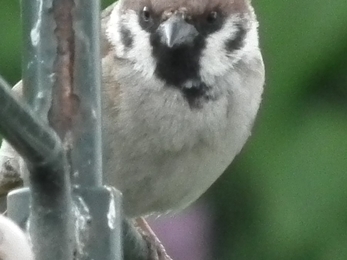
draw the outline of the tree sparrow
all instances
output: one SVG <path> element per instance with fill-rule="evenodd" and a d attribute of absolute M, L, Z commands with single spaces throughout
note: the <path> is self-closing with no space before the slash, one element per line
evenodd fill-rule
<path fill-rule="evenodd" d="M 257 21 L 249 0 L 121 0 L 104 11 L 102 21 L 103 39 L 103 94 L 105 179 L 107 183 L 113 185 L 123 193 L 125 214 L 131 217 L 159 213 L 159 214 L 182 209 L 198 198 L 223 172 L 239 152 L 248 138 L 261 101 L 264 81 L 264 68 L 261 54 L 258 45 Z"/>

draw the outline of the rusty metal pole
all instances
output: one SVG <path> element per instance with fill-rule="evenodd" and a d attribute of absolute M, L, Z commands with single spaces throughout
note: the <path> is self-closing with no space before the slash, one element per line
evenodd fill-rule
<path fill-rule="evenodd" d="M 74 251 L 74 240 L 72 202 L 72 196 L 69 169 L 65 150 L 61 141 L 57 138 L 58 153 L 52 158 L 49 153 L 43 153 L 43 162 L 36 162 L 21 153 L 26 162 L 29 172 L 29 182 L 25 183 L 31 188 L 16 191 L 8 197 L 8 215 L 27 227 L 31 239 L 36 260 L 57 259 L 73 259 Z M 32 0 L 22 2 L 23 36 L 23 90 L 25 99 L 41 123 L 41 128 L 35 130 L 32 126 L 26 126 L 27 134 L 22 135 L 22 145 L 31 142 L 28 138 L 30 134 L 42 132 L 43 126 L 49 127 L 49 121 L 47 115 L 52 108 L 52 91 L 59 77 L 56 68 L 63 65 L 57 64 L 57 51 L 58 41 L 54 35 L 57 25 L 52 13 L 54 1 Z M 23 127 L 28 121 L 29 117 L 25 115 L 21 118 L 16 118 Z M 47 146 L 43 137 L 39 133 L 36 142 Z M 13 146 L 20 152 L 17 145 Z M 36 153 L 40 151 L 37 147 Z M 17 128 L 12 131 L 15 133 Z"/>
<path fill-rule="evenodd" d="M 29 105 L 39 118 L 40 124 L 46 127 L 51 126 L 59 137 L 57 142 L 59 147 L 57 157 L 51 158 L 47 152 L 44 158 L 45 164 L 36 164 L 22 152 L 21 155 L 26 159 L 30 173 L 29 189 L 16 190 L 8 195 L 8 214 L 25 229 L 29 228 L 35 254 L 37 260 L 71 260 L 83 259 L 122 260 L 121 225 L 121 194 L 112 188 L 102 186 L 101 114 L 100 104 L 100 3 L 96 0 L 26 0 L 22 3 L 23 31 L 24 44 L 23 53 L 23 70 L 24 94 Z M 18 122 L 24 126 L 27 119 L 26 113 L 32 115 L 29 109 L 24 109 L 23 115 Z M 26 136 L 19 133 L 21 145 L 29 143 Z M 10 142 L 20 152 L 18 143 Z M 44 142 L 44 138 L 38 135 L 39 142 Z M 28 132 L 35 131 L 30 126 Z M 16 129 L 11 129 L 16 133 Z"/>

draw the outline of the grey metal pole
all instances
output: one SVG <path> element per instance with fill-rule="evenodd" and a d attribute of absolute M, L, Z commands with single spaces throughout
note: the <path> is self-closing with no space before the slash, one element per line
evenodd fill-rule
<path fill-rule="evenodd" d="M 9 216 L 13 211 L 14 205 L 18 205 L 18 201 L 26 201 L 30 196 L 30 213 L 28 208 L 22 208 L 17 216 L 12 214 L 13 219 L 24 218 L 19 215 L 30 216 L 29 225 L 29 231 L 36 260 L 55 259 L 72 259 L 74 252 L 74 238 L 72 212 L 72 200 L 69 171 L 65 154 L 60 141 L 54 133 L 55 141 L 59 146 L 57 154 L 52 159 L 49 152 L 43 148 L 47 140 L 40 134 L 35 143 L 41 143 L 41 147 L 35 146 L 35 153 L 42 153 L 44 163 L 34 161 L 19 149 L 17 145 L 13 145 L 26 160 L 27 166 L 29 170 L 30 192 L 27 190 L 17 193 L 17 203 L 9 203 Z M 48 123 L 47 114 L 51 108 L 52 88 L 56 79 L 54 75 L 57 45 L 56 39 L 52 37 L 56 26 L 52 13 L 53 1 L 22 1 L 23 33 L 23 86 L 24 94 L 29 105 L 44 123 Z M 24 126 L 28 133 L 19 133 L 22 145 L 30 143 L 29 136 L 42 133 L 49 126 L 39 125 L 35 128 L 31 125 L 25 125 L 31 119 L 23 113 L 23 117 L 15 117 L 18 124 L 11 132 L 15 133 Z M 16 115 L 13 111 L 15 106 L 7 111 L 10 115 Z M 13 201 L 14 197 L 8 200 Z"/>
<path fill-rule="evenodd" d="M 72 163 L 77 174 L 75 182 L 84 187 L 101 186 L 102 182 L 102 155 L 101 132 L 101 72 L 100 37 L 100 0 L 75 0 L 74 17 L 73 23 L 75 38 L 75 43 L 74 47 L 75 51 L 74 86 L 74 93 L 79 101 L 79 108 L 75 117 L 73 128 L 74 151 L 72 154 Z"/>
<path fill-rule="evenodd" d="M 9 216 L 20 222 L 27 219 L 29 215 L 28 198 L 31 197 L 30 235 L 36 257 L 37 260 L 50 259 L 72 259 L 73 252 L 73 248 L 71 244 L 72 235 L 71 208 L 71 194 L 63 149 L 58 137 L 51 129 L 35 116 L 34 112 L 24 105 L 19 103 L 11 94 L 10 89 L 4 81 L 0 79 L 0 130 L 3 135 L 20 154 L 26 161 L 30 172 L 31 192 L 24 190 L 18 194 L 16 203 L 9 203 Z M 16 206 L 24 203 L 24 208 Z"/>
<path fill-rule="evenodd" d="M 33 249 L 37 260 L 54 259 L 72 259 L 74 252 L 74 245 L 70 242 L 74 241 L 72 206 L 72 199 L 69 169 L 65 152 L 62 148 L 56 165 L 33 165 L 29 160 L 27 163 L 30 173 L 29 177 L 30 183 L 30 208 L 29 231 L 33 245 Z M 57 50 L 59 43 L 57 39 L 54 35 L 57 25 L 53 10 L 54 8 L 54 1 L 50 0 L 31 0 L 22 2 L 23 36 L 23 88 L 25 99 L 38 116 L 47 123 L 51 124 L 47 116 L 52 109 L 52 93 L 53 87 L 60 83 L 56 81 L 60 76 L 55 67 L 61 67 L 65 64 L 57 64 Z M 20 200 L 24 200 L 25 191 Z"/>
<path fill-rule="evenodd" d="M 84 228 L 80 229 L 78 234 L 79 247 L 84 249 L 79 251 L 78 256 L 82 259 L 119 260 L 123 259 L 122 252 L 122 225 L 121 194 L 113 188 L 102 186 L 102 152 L 101 129 L 101 81 L 100 12 L 100 0 L 75 0 L 73 16 L 74 40 L 74 79 L 73 92 L 79 103 L 72 125 L 73 147 L 71 153 L 71 160 L 74 176 L 74 183 L 78 187 L 74 189 L 76 198 L 80 203 L 75 204 L 79 214 L 89 217 L 89 221 L 85 222 Z M 88 213 L 84 210 L 88 209 Z"/>

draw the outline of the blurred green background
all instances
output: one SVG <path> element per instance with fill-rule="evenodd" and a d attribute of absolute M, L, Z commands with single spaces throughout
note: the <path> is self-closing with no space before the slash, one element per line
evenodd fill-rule
<path fill-rule="evenodd" d="M 222 260 L 276 259 L 315 260 L 347 259 L 347 0 L 328 1 L 324 0 L 303 1 L 299 0 L 284 1 L 262 0 L 253 0 L 260 24 L 260 37 L 267 74 L 266 89 L 262 106 L 253 135 L 246 147 L 230 168 L 205 196 L 212 204 L 216 213 L 214 220 L 218 225 L 215 230 L 215 259 Z M 0 5 L 0 72 L 12 85 L 20 79 L 20 61 L 21 33 L 18 1 L 3 1 Z"/>

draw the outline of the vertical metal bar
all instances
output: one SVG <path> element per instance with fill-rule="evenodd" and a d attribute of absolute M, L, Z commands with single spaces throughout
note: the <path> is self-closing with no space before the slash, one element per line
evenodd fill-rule
<path fill-rule="evenodd" d="M 81 202 L 75 204 L 77 213 L 83 215 L 84 211 L 91 221 L 84 229 L 78 229 L 78 248 L 85 248 L 82 250 L 78 250 L 77 259 L 122 260 L 122 234 L 121 223 L 122 219 L 121 202 L 121 194 L 112 188 L 102 186 L 102 154 L 101 131 L 101 92 L 100 25 L 100 0 L 74 0 L 75 6 L 73 14 L 73 23 L 75 40 L 74 93 L 79 101 L 79 108 L 74 118 L 72 135 L 73 133 L 74 146 L 71 153 L 71 160 L 74 171 L 74 183 L 78 185 L 75 191 L 75 197 L 86 206 L 84 210 Z M 89 236 L 84 235 L 87 229 Z"/>
<path fill-rule="evenodd" d="M 51 99 L 52 87 L 55 79 L 54 68 L 54 63 L 56 56 L 56 52 L 57 46 L 55 37 L 53 37 L 53 33 L 56 26 L 51 12 L 52 6 L 52 0 L 22 0 L 21 3 L 22 14 L 23 44 L 22 73 L 23 77 L 23 90 L 25 99 L 32 109 L 40 118 L 46 122 L 48 120 L 47 115 L 51 105 Z"/>
<path fill-rule="evenodd" d="M 72 217 L 72 203 L 71 190 L 65 154 L 62 152 L 54 163 L 50 163 L 46 165 L 36 165 L 28 164 L 30 173 L 30 178 L 31 200 L 29 230 L 36 260 L 61 260 L 65 259 L 68 260 L 73 259 L 74 251 L 74 237 Z"/>
<path fill-rule="evenodd" d="M 29 231 L 36 259 L 39 260 L 54 259 L 72 259 L 74 246 L 72 242 L 74 233 L 72 226 L 72 200 L 70 182 L 70 178 L 65 154 L 59 141 L 60 149 L 55 158 L 50 158 L 45 154 L 45 163 L 36 163 L 31 160 L 27 160 L 27 165 L 30 172 L 30 193 L 31 203 L 30 210 Z M 23 87 L 24 95 L 28 103 L 40 118 L 46 122 L 48 122 L 47 114 L 51 108 L 52 98 L 52 88 L 56 81 L 57 77 L 56 69 L 57 51 L 57 41 L 54 33 L 57 26 L 52 12 L 53 2 L 49 0 L 23 0 L 22 5 L 23 31 Z M 25 191 L 20 199 L 24 200 L 26 195 Z M 35 129 L 29 128 L 34 134 Z M 28 138 L 24 134 L 22 138 Z M 23 144 L 27 141 L 23 139 Z"/>
<path fill-rule="evenodd" d="M 83 187 L 101 186 L 102 182 L 102 160 L 101 127 L 101 106 L 100 102 L 101 80 L 100 39 L 100 0 L 75 0 L 74 17 L 74 21 L 73 25 L 75 34 L 75 59 L 74 82 L 74 92 L 78 98 L 80 106 L 73 125 L 74 142 L 75 142 L 72 154 L 72 162 L 77 183 Z"/>

